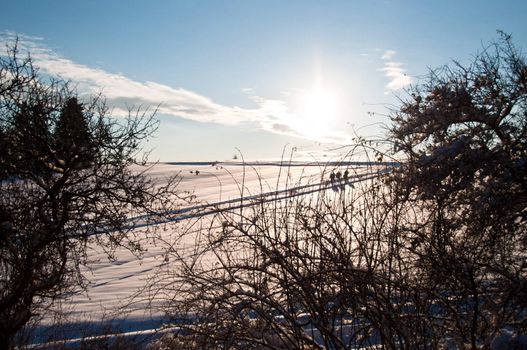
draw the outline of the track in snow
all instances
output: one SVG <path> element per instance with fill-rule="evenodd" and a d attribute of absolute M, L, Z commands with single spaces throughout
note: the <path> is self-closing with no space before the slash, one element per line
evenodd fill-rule
<path fill-rule="evenodd" d="M 344 186 L 351 186 L 355 183 L 373 179 L 383 174 L 385 174 L 390 170 L 385 170 L 354 175 L 345 180 L 326 181 L 292 187 L 281 190 L 266 192 L 257 195 L 245 196 L 233 199 L 188 207 L 158 214 L 144 215 L 136 217 L 130 219 L 130 224 L 128 228 L 134 229 L 171 222 L 177 222 L 189 219 L 202 217 L 227 211 L 239 209 L 269 202 L 285 200 L 295 197 L 328 190 L 333 190 L 338 191 Z M 158 216 L 159 220 L 148 221 Z"/>

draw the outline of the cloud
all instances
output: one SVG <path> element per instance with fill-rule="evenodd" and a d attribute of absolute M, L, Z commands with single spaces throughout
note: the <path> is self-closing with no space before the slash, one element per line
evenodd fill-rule
<path fill-rule="evenodd" d="M 77 63 L 62 56 L 44 44 L 44 39 L 11 32 L 0 32 L 0 46 L 11 45 L 18 37 L 18 46 L 22 53 L 30 52 L 34 63 L 43 73 L 59 77 L 72 82 L 81 96 L 103 94 L 114 115 L 126 115 L 130 108 L 147 106 L 156 107 L 158 114 L 177 117 L 204 123 L 214 123 L 230 126 L 246 124 L 259 129 L 278 134 L 311 139 L 311 136 L 305 133 L 299 116 L 286 101 L 278 99 L 270 99 L 257 95 L 252 87 L 246 87 L 240 90 L 255 104 L 255 108 L 244 108 L 220 104 L 205 96 L 181 87 L 174 87 L 151 81 L 140 82 L 127 77 L 122 74 L 111 73 L 104 70 Z M 331 137 L 331 142 L 338 142 L 344 137 Z M 282 94 L 284 98 L 290 99 L 295 96 L 289 96 Z M 5 54 L 0 50 L 0 55 Z"/>
<path fill-rule="evenodd" d="M 125 112 L 132 106 L 159 106 L 158 112 L 164 114 L 188 119 L 200 122 L 210 122 L 229 125 L 233 125 L 243 122 L 259 121 L 257 110 L 244 110 L 235 106 L 224 106 L 214 102 L 208 98 L 192 91 L 181 88 L 176 88 L 150 81 L 142 82 L 135 81 L 120 74 L 110 73 L 103 70 L 76 63 L 60 56 L 50 49 L 41 44 L 41 39 L 19 35 L 19 47 L 30 52 L 34 63 L 41 71 L 47 74 L 60 77 L 73 82 L 81 95 L 90 95 L 102 92 L 107 100 L 108 105 L 113 108 L 116 113 Z"/>
<path fill-rule="evenodd" d="M 396 53 L 396 51 L 392 50 L 386 50 L 382 56 L 381 59 L 386 60 L 390 60 Z"/>
<path fill-rule="evenodd" d="M 271 126 L 271 128 L 274 130 L 281 133 L 289 133 L 293 132 L 293 131 L 289 125 L 276 123 Z"/>
<path fill-rule="evenodd" d="M 388 91 L 395 91 L 404 88 L 412 83 L 412 78 L 406 74 L 406 71 L 403 67 L 403 63 L 392 60 L 393 57 L 397 52 L 392 50 L 388 50 L 384 52 L 381 58 L 384 62 L 383 67 L 379 68 L 378 70 L 384 73 L 387 78 L 389 78 L 389 82 L 385 86 Z"/>
<path fill-rule="evenodd" d="M 61 56 L 43 44 L 43 39 L 10 32 L 2 32 L 0 36 L 0 45 L 13 45 L 15 39 L 18 38 L 18 47 L 23 51 L 30 52 L 34 63 L 43 73 L 59 77 L 74 83 L 80 95 L 91 95 L 101 93 L 105 96 L 108 106 L 112 108 L 115 114 L 126 113 L 131 106 L 156 106 L 160 114 L 188 119 L 199 122 L 229 125 L 251 122 L 269 131 L 273 131 L 272 123 L 283 119 L 278 116 L 286 113 L 287 107 L 284 102 L 251 97 L 258 107 L 252 109 L 246 109 L 235 106 L 226 106 L 215 102 L 209 98 L 198 93 L 179 87 L 174 87 L 150 81 L 142 82 L 133 80 L 121 74 L 110 73 L 101 69 L 88 66 L 74 62 Z M 247 94 L 254 92 L 249 87 L 242 90 Z"/>

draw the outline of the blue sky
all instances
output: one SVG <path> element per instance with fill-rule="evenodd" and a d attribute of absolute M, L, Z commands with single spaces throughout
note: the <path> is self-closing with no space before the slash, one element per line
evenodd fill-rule
<path fill-rule="evenodd" d="M 356 129 L 362 134 L 380 134 L 389 108 L 397 105 L 397 97 L 409 83 L 418 83 L 429 67 L 436 67 L 455 59 L 467 61 L 488 42 L 497 38 L 496 29 L 511 33 L 517 46 L 527 49 L 526 1 L 397 1 L 393 0 L 347 1 L 277 1 L 269 0 L 219 1 L 131 1 L 5 1 L 0 12 L 0 41 L 3 45 L 17 34 L 43 71 L 59 75 L 76 83 L 81 94 L 104 93 L 118 118 L 126 106 L 160 106 L 157 116 L 161 123 L 155 138 L 148 145 L 154 148 L 152 158 L 164 161 L 191 160 L 223 160 L 232 158 L 238 148 L 249 159 L 279 158 L 285 145 L 295 146 L 300 154 L 318 156 L 335 145 L 348 144 Z"/>

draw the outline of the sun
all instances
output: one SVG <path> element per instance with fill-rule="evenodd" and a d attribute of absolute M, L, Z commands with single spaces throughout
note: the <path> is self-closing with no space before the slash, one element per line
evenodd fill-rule
<path fill-rule="evenodd" d="M 321 139 L 330 131 L 338 115 L 338 101 L 336 95 L 328 89 L 321 87 L 316 87 L 301 95 L 299 103 L 299 119 L 301 132 L 309 137 L 316 139 Z"/>

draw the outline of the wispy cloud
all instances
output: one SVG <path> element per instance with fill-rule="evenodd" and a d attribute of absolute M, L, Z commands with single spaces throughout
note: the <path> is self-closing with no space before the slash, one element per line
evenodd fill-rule
<path fill-rule="evenodd" d="M 253 88 L 245 87 L 240 89 L 254 105 L 254 108 L 245 108 L 220 104 L 205 96 L 181 87 L 174 87 L 151 81 L 139 82 L 121 74 L 111 73 L 104 70 L 77 63 L 60 55 L 45 44 L 42 38 L 28 36 L 11 32 L 0 32 L 0 56 L 6 52 L 1 48 L 13 44 L 18 37 L 18 46 L 23 54 L 25 50 L 30 53 L 34 64 L 44 73 L 62 78 L 75 84 L 78 93 L 82 96 L 96 95 L 102 93 L 108 105 L 116 116 L 128 114 L 129 108 L 141 106 L 149 106 L 156 107 L 159 114 L 181 118 L 204 123 L 214 123 L 230 126 L 247 124 L 255 128 L 278 134 L 312 139 L 313 135 L 306 132 L 305 122 L 302 118 L 290 105 L 290 100 L 294 99 L 295 94 L 282 92 L 283 99 L 272 99 L 258 96 Z M 316 141 L 337 142 L 346 142 L 349 136 L 340 132 L 330 132 Z"/>
<path fill-rule="evenodd" d="M 384 72 L 385 76 L 389 78 L 389 82 L 385 86 L 388 91 L 395 91 L 404 88 L 412 83 L 412 78 L 406 74 L 406 70 L 403 68 L 403 63 L 392 60 L 396 53 L 396 51 L 392 50 L 386 50 L 381 57 L 384 62 L 382 67 L 377 70 Z"/>
<path fill-rule="evenodd" d="M 226 106 L 216 103 L 210 99 L 195 92 L 178 87 L 173 87 L 149 81 L 143 82 L 138 82 L 120 74 L 110 73 L 103 70 L 82 65 L 60 56 L 42 43 L 42 39 L 38 38 L 18 35 L 19 47 L 30 52 L 35 65 L 42 71 L 53 76 L 58 76 L 75 84 L 79 93 L 85 95 L 103 93 L 107 100 L 108 105 L 113 108 L 115 113 L 124 112 L 131 106 L 159 106 L 158 111 L 163 114 L 184 118 L 200 122 L 210 122 L 231 125 L 246 122 L 257 122 L 262 121 L 258 110 L 244 109 L 234 106 Z M 4 45 L 13 42 L 15 34 L 11 33 L 3 33 L 2 38 Z"/>
<path fill-rule="evenodd" d="M 217 103 L 211 99 L 198 93 L 179 87 L 174 87 L 150 81 L 140 82 L 129 78 L 121 74 L 110 73 L 101 69 L 80 64 L 61 56 L 45 45 L 42 38 L 27 36 L 10 32 L 0 32 L 0 45 L 3 47 L 14 44 L 15 37 L 19 40 L 18 45 L 20 50 L 30 52 L 34 64 L 43 72 L 50 75 L 57 76 L 74 83 L 80 95 L 90 95 L 103 93 L 109 106 L 116 115 L 127 113 L 129 107 L 136 106 L 155 106 L 160 114 L 182 118 L 205 123 L 215 123 L 225 125 L 237 125 L 245 123 L 251 123 L 258 128 L 271 132 L 299 137 L 306 137 L 300 131 L 289 125 L 289 121 L 296 117 L 285 101 L 264 98 L 256 95 L 251 87 L 241 89 L 255 105 L 255 108 L 243 108 L 236 106 L 228 106 Z M 2 49 L 0 55 L 5 54 Z"/>
<path fill-rule="evenodd" d="M 386 60 L 390 60 L 396 53 L 396 51 L 392 50 L 388 50 L 386 51 L 385 51 L 381 58 L 381 59 Z"/>

